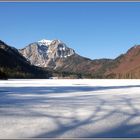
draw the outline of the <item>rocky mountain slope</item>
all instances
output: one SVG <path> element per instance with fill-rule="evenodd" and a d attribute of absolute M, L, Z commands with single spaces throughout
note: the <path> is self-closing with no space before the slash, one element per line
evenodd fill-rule
<path fill-rule="evenodd" d="M 49 73 L 46 71 L 42 70 L 42 69 L 35 66 L 30 65 L 30 62 L 27 61 L 26 58 L 21 55 L 16 48 L 10 46 L 6 44 L 2 41 L 0 41 L 0 76 L 1 80 L 3 77 L 4 79 L 7 78 L 47 78 L 49 77 Z"/>
<path fill-rule="evenodd" d="M 51 40 L 53 41 L 47 40 L 40 40 L 42 41 L 35 42 L 30 44 L 24 48 L 18 51 L 25 57 L 25 58 L 31 62 L 31 64 L 36 65 L 34 66 L 46 67 L 50 69 L 56 69 L 58 67 L 57 64 L 58 59 L 61 60 L 63 60 L 75 54 L 74 50 L 70 48 L 67 47 L 66 44 L 65 44 L 59 40 Z"/>

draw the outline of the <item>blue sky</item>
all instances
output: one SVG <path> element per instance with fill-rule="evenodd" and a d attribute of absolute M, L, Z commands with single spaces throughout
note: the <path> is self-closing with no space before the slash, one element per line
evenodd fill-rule
<path fill-rule="evenodd" d="M 136 44 L 140 44 L 140 2 L 27 2 L 0 2 L 0 39 L 13 46 L 17 48 L 22 48 L 31 43 L 45 38 L 48 39 L 59 39 L 66 43 L 70 47 L 74 49 L 78 53 L 83 56 L 88 57 L 92 59 L 101 58 L 114 58 L 120 54 L 125 52 L 131 47 Z"/>

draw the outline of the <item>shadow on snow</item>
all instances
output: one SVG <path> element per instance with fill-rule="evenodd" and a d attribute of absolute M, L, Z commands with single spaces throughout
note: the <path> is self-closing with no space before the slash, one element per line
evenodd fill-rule
<path fill-rule="evenodd" d="M 124 110 L 125 111 L 123 111 L 118 108 L 114 110 L 107 111 L 108 112 L 100 117 L 95 117 L 97 116 L 99 112 L 106 111 L 103 106 L 108 105 L 108 101 L 104 99 L 97 96 L 97 92 L 94 96 L 94 93 L 89 95 L 89 94 L 80 95 L 75 97 L 71 96 L 72 97 L 53 97 L 49 96 L 45 98 L 40 96 L 26 96 L 28 97 L 13 96 L 11 96 L 15 94 L 20 95 L 22 94 L 25 95 L 27 94 L 42 95 L 46 94 L 47 95 L 55 93 L 65 93 L 70 94 L 76 92 L 81 92 L 98 91 L 116 89 L 122 89 L 129 88 L 140 87 L 140 85 L 130 85 L 126 86 L 109 86 L 93 87 L 85 86 L 59 87 L 24 87 L 1 87 L 0 90 L 0 106 L 7 107 L 5 106 L 16 107 L 25 107 L 26 109 L 26 115 L 24 114 L 20 114 L 12 112 L 8 112 L 2 111 L 0 117 L 3 113 L 3 115 L 10 115 L 8 116 L 16 115 L 36 117 L 43 117 L 50 118 L 56 123 L 58 127 L 50 132 L 44 132 L 33 137 L 36 138 L 55 138 L 60 137 L 64 134 L 70 131 L 90 124 L 94 125 L 94 123 L 100 123 L 100 121 L 105 120 L 116 114 L 123 114 L 127 116 L 125 119 L 116 126 L 110 129 L 105 130 L 101 132 L 95 133 L 87 130 L 87 133 L 81 134 L 81 136 L 79 137 L 86 138 L 135 138 L 140 137 L 140 123 L 134 124 L 130 124 L 129 122 L 139 116 L 140 116 L 140 111 L 136 108 L 135 107 L 132 102 L 132 99 L 124 96 L 120 96 L 119 100 L 119 104 L 124 103 L 131 109 L 133 113 L 130 113 Z M 47 103 L 51 106 L 50 107 L 54 106 L 58 106 L 60 105 L 62 107 L 71 108 L 73 113 L 72 117 L 66 117 L 61 114 L 59 115 L 55 115 L 47 113 L 35 111 L 35 110 L 28 109 L 28 105 L 40 104 L 41 103 Z M 77 117 L 77 108 L 88 107 L 93 100 L 93 105 L 94 105 L 94 101 L 98 103 L 94 107 L 95 109 L 92 114 L 83 120 L 79 120 Z M 60 122 L 64 119 L 69 119 L 72 121 L 67 125 Z M 109 101 L 111 106 L 113 106 L 115 102 L 113 101 Z"/>

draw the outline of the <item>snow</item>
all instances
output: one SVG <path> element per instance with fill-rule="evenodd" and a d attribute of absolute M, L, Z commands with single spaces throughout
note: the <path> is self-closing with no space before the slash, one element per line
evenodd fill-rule
<path fill-rule="evenodd" d="M 51 44 L 52 42 L 52 40 L 43 39 L 37 42 L 41 45 L 46 45 L 47 46 Z"/>
<path fill-rule="evenodd" d="M 87 79 L 81 80 L 82 79 L 72 80 L 58 80 L 54 79 L 44 80 L 39 79 L 29 80 L 14 79 L 5 81 L 3 80 L 0 81 L 0 138 L 50 138 L 48 137 L 56 138 L 92 138 L 119 137 L 125 137 L 129 138 L 136 137 L 140 137 L 140 80 L 91 80 Z"/>
<path fill-rule="evenodd" d="M 61 47 L 59 49 L 61 52 L 63 48 Z"/>
<path fill-rule="evenodd" d="M 67 48 L 63 47 L 63 51 L 67 50 L 65 49 Z"/>

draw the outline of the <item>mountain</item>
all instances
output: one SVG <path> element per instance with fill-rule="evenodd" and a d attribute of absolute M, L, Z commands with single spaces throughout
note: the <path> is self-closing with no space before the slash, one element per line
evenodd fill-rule
<path fill-rule="evenodd" d="M 134 78 L 132 79 L 137 78 L 135 79 L 140 78 L 140 45 L 136 45 L 134 46 L 128 50 L 125 54 L 120 55 L 120 56 L 113 60 L 113 62 L 111 62 L 109 67 L 107 68 L 105 73 L 103 74 L 110 77 L 111 76 L 113 78 Z"/>
<path fill-rule="evenodd" d="M 29 44 L 29 45 L 19 51 L 31 64 L 37 66 L 41 67 L 58 72 L 63 72 L 76 73 L 80 74 L 85 75 L 91 78 L 140 78 L 140 63 L 139 65 L 140 57 L 140 45 L 136 45 L 130 49 L 124 54 L 122 54 L 116 58 L 114 59 L 100 59 L 92 60 L 88 58 L 83 57 L 76 53 L 73 49 L 69 48 L 66 44 L 59 40 L 49 40 L 43 39 L 43 40 Z"/>
<path fill-rule="evenodd" d="M 24 48 L 18 51 L 26 58 L 26 59 L 30 61 L 30 63 L 36 66 L 38 66 L 46 68 L 50 70 L 61 71 L 69 72 L 82 73 L 88 73 L 87 70 L 88 67 L 90 69 L 92 61 L 92 60 L 83 57 L 77 54 L 73 49 L 69 48 L 66 44 L 59 40 L 47 40 L 43 39 L 43 40 L 36 42 L 30 44 Z"/>
<path fill-rule="evenodd" d="M 26 60 L 26 58 L 21 55 L 16 48 L 12 47 L 8 45 L 2 41 L 0 39 L 0 76 L 1 80 L 3 77 L 4 79 L 7 78 L 45 78 L 43 77 L 47 78 L 49 77 L 49 73 L 48 72 L 30 64 L 30 62 Z"/>
<path fill-rule="evenodd" d="M 73 49 L 69 48 L 66 44 L 59 40 L 47 40 L 43 39 L 43 40 L 36 42 L 30 44 L 24 48 L 19 50 L 20 53 L 33 65 L 42 67 L 50 70 L 61 71 L 77 73 L 79 73 L 83 75 L 90 75 L 91 78 L 91 74 L 98 70 L 105 62 L 110 61 L 109 59 L 96 60 L 92 60 L 88 58 L 83 57 L 77 54 Z"/>
<path fill-rule="evenodd" d="M 76 53 L 73 49 L 68 47 L 66 44 L 59 40 L 47 40 L 43 39 L 43 40 L 29 44 L 29 45 L 22 49 L 18 50 L 15 48 L 8 45 L 2 41 L 0 41 L 0 79 L 13 78 L 48 78 L 52 76 L 56 77 L 67 78 L 113 78 L 134 79 L 140 79 L 140 45 L 136 45 L 128 50 L 127 52 L 121 55 L 114 59 L 100 59 L 92 60 L 88 58 L 83 57 Z"/>
<path fill-rule="evenodd" d="M 75 54 L 74 50 L 70 48 L 67 47 L 62 41 L 58 40 L 47 40 L 43 39 L 43 40 L 33 43 L 30 44 L 26 47 L 18 51 L 26 58 L 26 59 L 30 61 L 33 65 L 41 67 L 47 67 L 49 69 L 56 69 L 58 67 L 57 62 L 58 60 L 62 60 L 66 59 L 71 56 Z"/>

